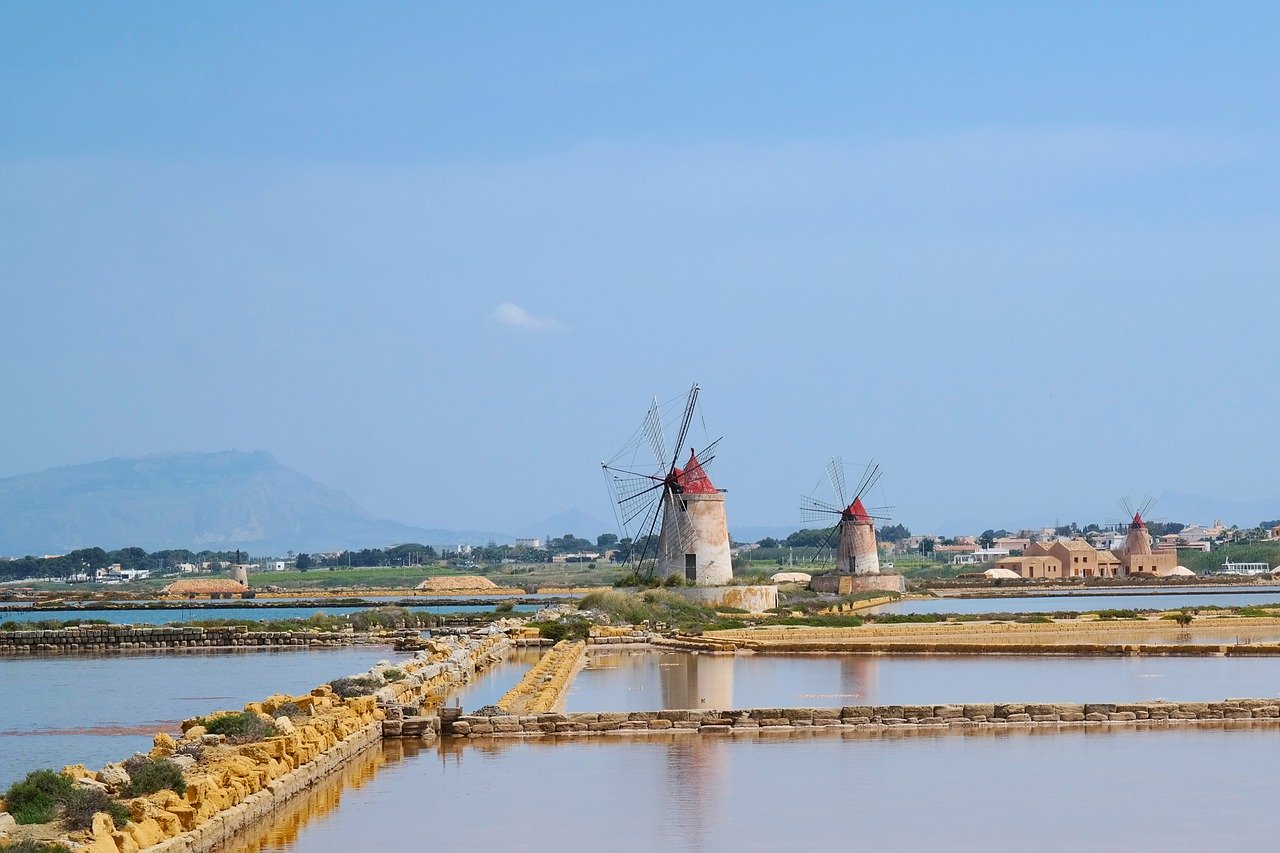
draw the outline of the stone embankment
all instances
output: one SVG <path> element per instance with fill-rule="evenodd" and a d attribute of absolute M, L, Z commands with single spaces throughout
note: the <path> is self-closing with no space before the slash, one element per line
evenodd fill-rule
<path fill-rule="evenodd" d="M 267 818 L 286 800 L 306 790 L 385 737 L 434 735 L 440 725 L 432 713 L 456 687 L 470 680 L 478 670 L 501 658 L 511 646 L 505 634 L 495 632 L 486 636 L 438 640 L 409 660 L 393 664 L 383 661 L 367 673 L 317 687 L 304 696 L 276 695 L 245 705 L 243 712 L 224 711 L 184 721 L 179 738 L 157 733 L 149 758 L 170 760 L 182 769 L 186 787 L 182 795 L 171 790 L 125 800 L 131 820 L 118 828 L 108 813 L 95 814 L 91 830 L 66 835 L 63 840 L 88 853 L 202 853 L 233 842 L 244 827 Z M 108 765 L 96 773 L 76 764 L 61 771 L 79 784 L 119 796 L 129 782 L 127 765 Z M 333 685 L 372 694 L 342 697 Z M 217 722 L 228 717 L 232 727 Z"/>
<path fill-rule="evenodd" d="M 583 664 L 586 645 L 585 641 L 560 641 L 535 664 L 514 687 L 499 700 L 497 707 L 507 714 L 537 714 L 551 711 L 560 706 L 565 692 L 574 677 Z"/>
<path fill-rule="evenodd" d="M 92 652 L 133 649 L 224 648 L 298 648 L 387 642 L 385 638 L 350 632 L 250 632 L 246 626 L 210 627 L 180 627 L 113 625 L 93 625 L 52 630 L 21 630 L 0 632 L 0 654 L 46 654 Z"/>
<path fill-rule="evenodd" d="M 1230 656 L 1280 655 L 1280 644 L 1272 640 L 1280 631 L 1280 618 L 1209 617 L 1184 627 L 1163 619 L 1063 620 L 1042 623 L 990 622 L 894 624 L 844 628 L 772 627 L 715 631 L 696 636 L 674 635 L 667 644 L 674 648 L 711 652 L 743 650 L 770 653 L 846 652 L 912 654 L 1012 654 Z"/>
<path fill-rule="evenodd" d="M 1231 699 L 1220 702 L 1081 703 L 1025 703 L 857 706 L 822 708 L 769 708 L 738 710 L 675 710 L 627 712 L 464 715 L 444 723 L 443 730 L 446 735 L 473 737 L 516 737 L 608 735 L 642 735 L 657 732 L 717 734 L 742 734 L 754 732 L 795 732 L 826 728 L 865 731 L 900 729 L 965 730 L 1034 727 L 1065 731 L 1104 727 L 1193 725 L 1250 720 L 1280 725 L 1280 698 Z"/>
<path fill-rule="evenodd" d="M 398 669 L 404 673 L 402 678 L 388 683 L 374 694 L 385 715 L 382 727 L 382 736 L 388 738 L 413 738 L 432 735 L 438 732 L 440 727 L 439 710 L 453 689 L 470 681 L 477 672 L 502 659 L 510 651 L 511 643 L 505 634 L 495 633 L 481 637 L 457 637 L 446 640 L 431 640 L 429 649 L 420 652 L 410 661 L 394 666 L 382 662 L 372 672 L 380 676 L 390 669 Z"/>

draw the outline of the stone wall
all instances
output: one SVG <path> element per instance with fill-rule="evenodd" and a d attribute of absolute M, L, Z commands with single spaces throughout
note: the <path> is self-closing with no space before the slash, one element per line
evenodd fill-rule
<path fill-rule="evenodd" d="M 765 612 L 778 606 L 778 590 L 776 585 L 741 586 L 675 587 L 671 591 L 709 607 L 731 607 L 757 614 Z"/>
<path fill-rule="evenodd" d="M 394 667 L 405 673 L 404 677 L 388 684 L 374 694 L 385 715 L 381 733 L 388 738 L 414 738 L 433 735 L 439 731 L 440 724 L 439 711 L 450 693 L 459 686 L 470 681 L 476 673 L 504 658 L 511 648 L 511 643 L 505 634 L 497 633 L 479 637 L 453 637 L 446 641 L 430 640 L 428 649 L 417 653 L 413 659 L 392 666 L 383 661 L 371 671 L 378 674 Z"/>
<path fill-rule="evenodd" d="M 24 630 L 0 632 L 0 654 L 34 654 L 96 652 L 123 649 L 234 648 L 338 646 L 371 641 L 368 636 L 345 632 L 250 632 L 246 626 L 213 627 L 209 628 L 118 625 L 94 625 L 53 630 Z"/>
<path fill-rule="evenodd" d="M 858 592 L 877 591 L 883 590 L 902 593 L 905 589 L 904 577 L 896 574 L 878 574 L 858 575 L 830 572 L 826 574 L 814 576 L 809 585 L 810 589 L 817 592 L 832 594 L 847 595 Z"/>
<path fill-rule="evenodd" d="M 513 714 L 486 716 L 466 714 L 444 724 L 445 735 L 479 737 L 570 735 L 617 735 L 677 732 L 712 734 L 738 734 L 763 731 L 794 732 L 825 728 L 870 731 L 895 729 L 970 730 L 1044 726 L 1064 731 L 1090 727 L 1191 725 L 1235 720 L 1256 721 L 1280 725 L 1280 698 L 1225 700 L 1221 702 L 1078 703 L 1021 703 L 858 706 L 823 708 L 765 708 L 738 710 L 674 710 L 631 712 Z"/>

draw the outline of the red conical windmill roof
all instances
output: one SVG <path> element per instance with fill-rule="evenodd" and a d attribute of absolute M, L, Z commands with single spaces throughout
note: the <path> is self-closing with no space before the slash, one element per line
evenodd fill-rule
<path fill-rule="evenodd" d="M 1139 512 L 1135 512 L 1133 520 L 1130 526 L 1130 530 L 1144 529 L 1146 526 Z"/>
<path fill-rule="evenodd" d="M 871 518 L 862 502 L 859 496 L 849 506 L 845 511 L 845 515 L 858 522 L 867 523 L 871 522 Z"/>
<path fill-rule="evenodd" d="M 717 491 L 706 473 L 692 448 L 689 459 L 683 470 L 675 469 L 676 479 L 685 494 L 713 494 Z"/>

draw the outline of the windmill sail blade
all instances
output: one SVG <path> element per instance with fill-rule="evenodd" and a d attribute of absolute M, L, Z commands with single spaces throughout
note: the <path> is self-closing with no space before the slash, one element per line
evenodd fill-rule
<path fill-rule="evenodd" d="M 854 497 L 855 500 L 864 496 L 878 481 L 881 474 L 881 470 L 879 465 L 873 461 L 870 461 L 865 469 Z"/>
<path fill-rule="evenodd" d="M 834 505 L 811 496 L 804 496 L 802 499 L 801 509 L 817 509 L 838 514 L 843 512 L 844 507 Z"/>
<path fill-rule="evenodd" d="M 705 446 L 701 450 L 696 453 L 698 460 L 705 470 L 715 458 L 718 449 L 723 437 L 716 439 Z"/>
<path fill-rule="evenodd" d="M 696 403 L 701 387 L 695 382 L 689 391 L 684 412 L 681 421 L 674 447 L 674 453 L 666 470 L 671 471 L 678 464 L 678 458 L 687 436 L 696 407 Z"/>
<path fill-rule="evenodd" d="M 832 520 L 840 515 L 839 511 L 817 508 L 801 508 L 801 516 L 802 524 L 806 525 L 815 525 L 824 526 L 830 524 Z"/>
<path fill-rule="evenodd" d="M 827 466 L 827 473 L 835 495 L 842 507 L 847 506 L 849 502 L 846 499 L 844 464 L 841 456 L 837 455 L 830 460 Z"/>
<path fill-rule="evenodd" d="M 643 431 L 654 456 L 655 462 L 663 471 L 669 470 L 667 466 L 668 458 L 658 401 L 655 396 L 646 415 L 643 427 Z"/>
<path fill-rule="evenodd" d="M 840 525 L 836 524 L 827 530 L 823 538 L 817 546 L 814 546 L 807 556 L 807 561 L 811 564 L 817 563 L 824 553 L 832 548 L 839 530 Z"/>
<path fill-rule="evenodd" d="M 665 498 L 667 491 L 661 492 L 663 499 L 654 501 L 650 513 L 642 524 L 640 530 L 644 531 L 642 548 L 638 558 L 635 562 L 637 569 L 642 568 L 646 559 L 650 555 L 654 532 L 661 517 L 666 503 Z"/>

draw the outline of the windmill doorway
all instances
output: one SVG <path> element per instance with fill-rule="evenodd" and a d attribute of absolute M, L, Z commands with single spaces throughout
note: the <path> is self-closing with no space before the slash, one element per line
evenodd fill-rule
<path fill-rule="evenodd" d="M 685 577 L 686 581 L 692 583 L 696 582 L 697 568 L 697 559 L 696 554 L 685 554 Z"/>

